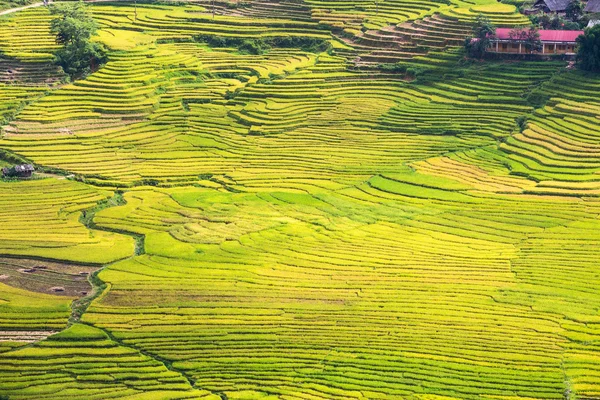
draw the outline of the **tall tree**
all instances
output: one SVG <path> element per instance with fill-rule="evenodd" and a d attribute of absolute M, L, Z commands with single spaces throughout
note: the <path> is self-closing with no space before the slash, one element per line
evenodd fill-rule
<path fill-rule="evenodd" d="M 543 45 L 540 39 L 540 35 L 539 31 L 537 27 L 530 27 L 526 32 L 525 36 L 525 40 L 524 44 L 529 53 L 538 52 L 543 49 Z"/>
<path fill-rule="evenodd" d="M 524 29 L 520 28 L 513 28 L 509 33 L 509 39 L 517 43 L 523 43 L 526 37 L 526 32 Z"/>
<path fill-rule="evenodd" d="M 56 16 L 51 23 L 51 32 L 56 35 L 56 42 L 64 46 L 55 53 L 56 63 L 62 67 L 64 71 L 74 77 L 81 76 L 93 71 L 97 66 L 106 61 L 107 57 L 107 52 L 105 48 L 102 44 L 91 41 L 91 37 L 97 32 L 97 24 L 90 15 L 86 5 L 81 1 L 77 3 L 56 5 L 51 8 L 51 13 Z"/>
<path fill-rule="evenodd" d="M 583 15 L 583 7 L 580 1 L 578 0 L 573 0 L 571 1 L 570 1 L 565 10 L 565 16 L 572 21 L 575 22 L 579 21 Z"/>
<path fill-rule="evenodd" d="M 600 72 L 600 24 L 593 27 L 586 29 L 584 34 L 579 36 L 577 39 L 578 46 L 577 57 L 577 61 L 580 68 L 587 71 Z"/>
<path fill-rule="evenodd" d="M 540 39 L 540 35 L 537 27 L 530 27 L 529 29 L 515 28 L 509 32 L 509 37 L 511 40 L 524 46 L 528 53 L 533 53 L 542 50 L 542 43 Z"/>
<path fill-rule="evenodd" d="M 491 42 L 491 38 L 495 35 L 496 29 L 489 19 L 481 14 L 479 14 L 476 18 L 475 24 L 473 28 L 473 37 L 467 38 L 465 41 L 465 47 L 469 55 L 473 57 L 482 58 L 486 51 L 490 46 Z"/>

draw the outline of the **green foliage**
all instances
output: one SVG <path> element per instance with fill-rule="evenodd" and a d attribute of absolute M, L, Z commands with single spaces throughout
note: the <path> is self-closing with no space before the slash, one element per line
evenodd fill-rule
<path fill-rule="evenodd" d="M 583 7 L 580 1 L 578 0 L 572 0 L 567 6 L 565 12 L 566 17 L 571 20 L 571 21 L 576 22 L 583 16 Z"/>
<path fill-rule="evenodd" d="M 64 46 L 55 53 L 55 62 L 62 67 L 65 72 L 72 76 L 78 76 L 85 75 L 93 71 L 101 64 L 107 61 L 107 52 L 105 48 L 102 44 L 91 41 L 91 37 L 97 32 L 97 24 L 92 18 L 83 2 L 79 2 L 74 4 L 64 4 L 56 5 L 51 8 L 51 13 L 58 16 L 51 22 L 51 32 L 56 35 L 56 42 Z"/>
<path fill-rule="evenodd" d="M 97 69 L 98 65 L 106 61 L 106 53 L 103 46 L 97 43 L 87 42 L 80 45 L 74 43 L 67 45 L 56 53 L 56 63 L 61 66 L 65 72 L 73 76 L 78 76 L 85 75 Z"/>
<path fill-rule="evenodd" d="M 596 72 L 600 72 L 600 25 L 595 26 L 585 30 L 585 33 L 577 38 L 578 47 L 577 56 L 577 61 L 579 66 L 582 70 Z"/>
<path fill-rule="evenodd" d="M 86 210 L 83 210 L 79 220 L 82 224 L 88 227 L 93 226 L 93 220 L 96 213 L 102 210 L 110 207 L 114 207 L 122 205 L 126 203 L 123 197 L 123 192 L 117 190 L 113 197 L 105 199 L 100 200 L 94 207 Z"/>
<path fill-rule="evenodd" d="M 390 63 L 387 63 L 383 64 L 378 64 L 378 69 L 385 72 L 402 73 L 406 72 L 407 68 L 408 67 L 404 64 L 397 63 L 395 64 Z"/>
<path fill-rule="evenodd" d="M 542 29 L 557 30 L 577 30 L 581 28 L 579 23 L 568 20 L 561 16 L 557 14 L 552 16 L 548 14 L 544 14 L 540 16 L 534 15 L 530 15 L 530 19 L 533 25 L 539 25 Z"/>
<path fill-rule="evenodd" d="M 525 130 L 527 123 L 527 117 L 523 115 L 524 116 L 519 116 L 516 120 L 516 122 L 519 128 L 520 132 L 522 132 Z"/>
<path fill-rule="evenodd" d="M 539 108 L 545 105 L 549 99 L 549 95 L 545 92 L 539 89 L 534 89 L 528 94 L 526 99 L 528 104 L 535 108 Z"/>
<path fill-rule="evenodd" d="M 259 54 L 263 54 L 267 52 L 271 47 L 263 40 L 257 39 L 244 39 L 238 46 L 238 48 L 241 53 L 258 55 Z"/>
<path fill-rule="evenodd" d="M 318 53 L 328 50 L 330 45 L 328 41 L 319 38 L 294 36 L 276 37 L 261 39 L 244 39 L 232 37 L 225 37 L 210 35 L 201 35 L 193 37 L 196 41 L 205 42 L 211 47 L 222 48 L 233 47 L 238 48 L 240 52 L 248 54 L 263 54 L 267 52 L 272 48 L 298 48 L 304 51 Z"/>
<path fill-rule="evenodd" d="M 249 3 L 247 2 L 228 2 L 224 5 L 229 9 L 236 9 L 240 8 L 247 7 Z"/>
<path fill-rule="evenodd" d="M 322 39 L 311 37 L 288 36 L 284 37 L 275 37 L 266 41 L 272 46 L 279 48 L 299 48 L 305 51 L 316 53 L 319 53 L 328 50 L 330 45 L 328 41 Z"/>
<path fill-rule="evenodd" d="M 143 180 L 139 181 L 139 185 L 144 186 L 157 186 L 161 183 L 156 179 L 148 178 L 146 179 L 141 179 Z"/>
<path fill-rule="evenodd" d="M 482 58 L 486 51 L 490 46 L 490 38 L 495 34 L 496 30 L 490 19 L 482 14 L 480 14 L 476 17 L 476 21 L 472 32 L 473 36 L 465 40 L 465 48 L 471 57 Z"/>
<path fill-rule="evenodd" d="M 529 53 L 533 53 L 542 50 L 543 47 L 538 29 L 536 27 L 532 27 L 528 29 L 516 28 L 509 32 L 509 38 L 513 41 L 517 43 L 523 44 L 525 48 Z"/>
<path fill-rule="evenodd" d="M 410 67 L 406 69 L 406 73 L 411 76 L 416 78 L 424 74 L 428 71 L 428 69 L 424 67 Z"/>
<path fill-rule="evenodd" d="M 51 27 L 51 32 L 56 35 L 56 42 L 63 45 L 79 40 L 89 40 L 93 34 L 97 32 L 97 23 L 92 19 L 83 2 L 79 2 L 72 4 L 64 4 L 54 5 L 50 10 L 51 14 L 60 16 L 52 20 Z"/>

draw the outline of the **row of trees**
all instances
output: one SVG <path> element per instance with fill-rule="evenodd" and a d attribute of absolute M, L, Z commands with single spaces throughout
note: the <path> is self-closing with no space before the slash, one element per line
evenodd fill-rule
<path fill-rule="evenodd" d="M 585 30 L 583 35 L 577 37 L 577 61 L 579 66 L 582 70 L 600 72 L 600 24 Z M 483 58 L 486 51 L 490 48 L 492 39 L 495 35 L 496 29 L 489 19 L 483 15 L 479 15 L 473 28 L 473 36 L 466 39 L 465 43 L 465 47 L 469 56 L 476 58 Z M 520 28 L 515 28 L 509 32 L 509 36 L 510 40 L 523 46 L 529 54 L 534 53 L 542 50 L 542 44 L 537 27 L 531 27 L 526 29 Z"/>

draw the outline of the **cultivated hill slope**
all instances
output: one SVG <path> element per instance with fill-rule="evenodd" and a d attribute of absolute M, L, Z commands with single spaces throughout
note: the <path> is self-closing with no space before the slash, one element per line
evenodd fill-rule
<path fill-rule="evenodd" d="M 108 64 L 84 79 L 68 83 L 50 62 L 56 46 L 48 31 L 50 16 L 44 7 L 26 10 L 0 19 L 0 112 L 5 120 L 0 146 L 2 165 L 21 157 L 58 174 L 37 180 L 0 183 L 0 255 L 59 260 L 104 268 L 89 279 L 97 286 L 87 299 L 72 303 L 74 297 L 32 292 L 24 285 L 0 278 L 0 394 L 13 399 L 421 399 L 590 399 L 600 397 L 599 315 L 600 191 L 600 78 L 565 69 L 564 62 L 466 62 L 457 46 L 479 11 L 510 27 L 527 21 L 510 6 L 490 1 L 402 2 L 285 1 L 216 2 L 214 19 L 209 5 L 138 4 L 136 20 L 132 4 L 97 4 L 90 7 L 102 28 L 97 38 L 111 48 Z M 370 67 L 383 61 L 400 61 L 405 74 Z M 242 50 L 246 39 L 272 46 L 259 54 Z M 438 40 L 449 31 L 454 41 Z"/>

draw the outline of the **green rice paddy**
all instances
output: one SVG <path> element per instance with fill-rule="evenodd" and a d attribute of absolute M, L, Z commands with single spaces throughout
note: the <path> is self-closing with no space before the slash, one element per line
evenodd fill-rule
<path fill-rule="evenodd" d="M 49 32 L 50 12 L 41 6 L 0 18 L 0 114 L 4 119 L 0 141 L 0 167 L 22 159 L 36 164 L 39 172 L 30 180 L 0 180 L 0 256 L 46 262 L 51 260 L 97 268 L 97 272 L 86 277 L 96 288 L 82 299 L 27 290 L 0 274 L 0 394 L 12 400 L 97 399 L 316 400 L 320 399 L 507 400 L 600 398 L 600 124 L 600 77 L 566 69 L 564 61 L 467 62 L 453 41 L 439 42 L 445 31 L 457 40 L 481 12 L 500 25 L 521 26 L 528 20 L 512 7 L 492 1 L 262 1 L 233 4 L 216 2 L 214 19 L 210 2 L 186 5 L 99 3 L 89 6 L 101 29 L 95 38 L 110 49 L 108 64 L 86 77 L 69 83 L 50 61 L 56 46 Z M 262 54 L 252 54 L 231 46 L 210 47 L 207 37 L 273 41 L 315 39 L 332 43 L 324 52 L 275 45 Z M 379 43 L 390 35 L 412 35 L 392 57 L 401 56 L 406 73 L 366 67 L 381 57 Z M 355 59 L 371 53 L 369 63 Z"/>

